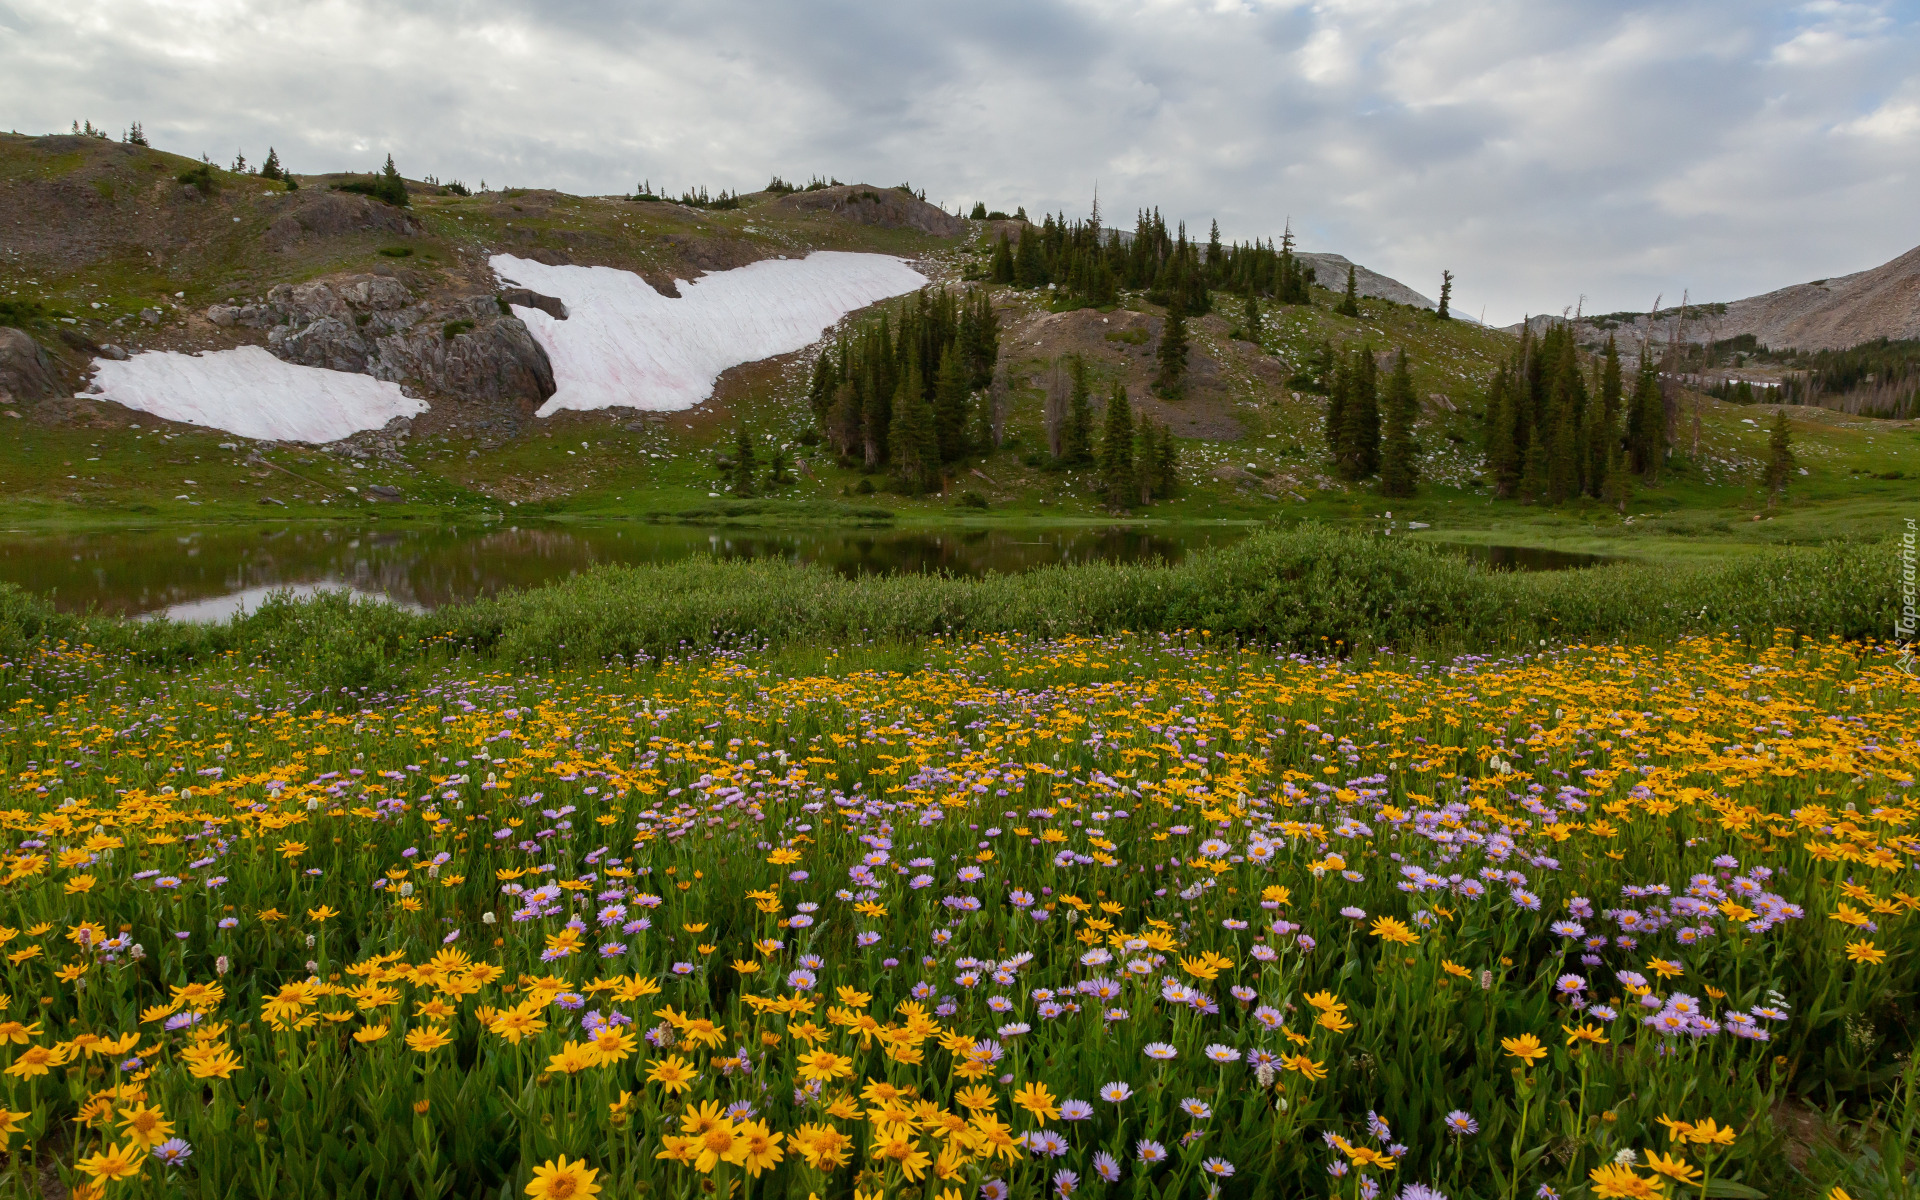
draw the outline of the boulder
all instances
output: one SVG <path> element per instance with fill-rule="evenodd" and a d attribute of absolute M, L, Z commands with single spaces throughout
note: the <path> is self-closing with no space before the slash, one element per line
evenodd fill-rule
<path fill-rule="evenodd" d="M 11 327 L 0 327 L 0 403 L 15 403 L 49 398 L 60 390 L 51 360 L 43 348 L 25 331 Z"/>

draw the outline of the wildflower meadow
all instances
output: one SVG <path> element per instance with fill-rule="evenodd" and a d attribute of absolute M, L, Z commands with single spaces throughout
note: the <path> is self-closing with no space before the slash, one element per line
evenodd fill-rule
<path fill-rule="evenodd" d="M 711 652 L 632 664 L 506 672 L 451 662 L 426 685 L 355 706 L 316 705 L 257 664 L 152 672 L 86 647 L 42 649 L 4 713 L 0 862 L 0 1195 L 146 1198 L 711 1196 L 995 1200 L 1011 1197 L 1911 1197 L 1913 1136 L 1920 687 L 1875 646 L 1836 639 L 1691 637 L 1656 645 L 1578 645 L 1442 659 L 1287 655 L 1193 633 L 1062 638 L 987 636 L 921 645 L 908 662 L 846 650 Z M 1794 1131 L 1825 1114 L 1877 1145 L 1844 1157 L 1809 1147 Z"/>

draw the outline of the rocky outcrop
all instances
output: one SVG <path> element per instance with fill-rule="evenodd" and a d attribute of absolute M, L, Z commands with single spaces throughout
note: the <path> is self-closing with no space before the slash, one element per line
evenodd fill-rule
<path fill-rule="evenodd" d="M 0 327 L 0 404 L 24 403 L 48 398 L 60 391 L 53 363 L 43 348 L 26 331 L 11 327 Z"/>
<path fill-rule="evenodd" d="M 345 275 L 273 288 L 262 301 L 241 305 L 215 305 L 205 315 L 216 326 L 266 330 L 268 349 L 282 360 L 300 365 L 368 375 L 462 404 L 505 405 L 530 412 L 552 395 L 555 387 L 551 364 L 522 321 L 504 313 L 501 303 L 491 294 L 422 299 L 400 274 Z"/>
<path fill-rule="evenodd" d="M 1342 255 L 1316 252 L 1296 252 L 1296 258 L 1315 271 L 1315 283 L 1338 293 L 1344 291 L 1349 266 L 1353 266 L 1357 293 L 1361 296 L 1383 299 L 1396 303 L 1432 310 L 1437 308 L 1436 302 L 1397 280 L 1374 271 L 1363 265 L 1353 263 Z"/>
<path fill-rule="evenodd" d="M 417 219 L 405 210 L 356 194 L 317 189 L 286 194 L 271 201 L 276 214 L 266 233 L 266 243 L 270 249 L 285 250 L 305 242 L 365 233 L 381 233 L 403 238 L 414 236 L 421 228 Z"/>
<path fill-rule="evenodd" d="M 775 202 L 775 207 L 803 213 L 831 213 L 860 224 L 886 228 L 911 228 L 939 237 L 958 237 L 970 229 L 965 220 L 895 188 L 884 188 L 861 185 L 845 185 L 811 191 L 795 192 Z"/>

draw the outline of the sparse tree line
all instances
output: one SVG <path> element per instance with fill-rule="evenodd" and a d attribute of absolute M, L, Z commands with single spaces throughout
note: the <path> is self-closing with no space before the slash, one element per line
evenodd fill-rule
<path fill-rule="evenodd" d="M 1583 362 L 1570 326 L 1561 323 L 1536 336 L 1527 325 L 1511 357 L 1497 369 L 1490 384 L 1486 410 L 1486 467 L 1495 496 L 1533 504 L 1560 505 L 1586 496 L 1625 512 L 1637 481 L 1656 486 L 1669 457 L 1673 416 L 1654 356 L 1643 352 L 1631 391 L 1626 390 L 1617 344 L 1610 334 L 1603 355 Z M 1784 492 L 1795 465 L 1784 411 L 1775 413 L 1762 480 L 1771 501 Z"/>
<path fill-rule="evenodd" d="M 1404 349 L 1395 354 L 1384 392 L 1380 385 L 1378 360 L 1369 345 L 1341 354 L 1323 344 L 1320 367 L 1328 395 L 1322 432 L 1331 458 L 1340 477 L 1356 482 L 1378 475 L 1383 495 L 1398 497 L 1413 495 L 1419 475 L 1418 450 L 1412 432 L 1419 410 Z"/>
<path fill-rule="evenodd" d="M 1056 361 L 1044 382 L 1046 393 L 1043 426 L 1050 461 L 1043 464 L 1056 470 L 1097 469 L 1101 499 L 1112 509 L 1129 509 L 1176 495 L 1180 486 L 1178 453 L 1168 427 L 1143 415 L 1135 415 L 1125 387 L 1116 381 L 1109 390 L 1102 424 L 1096 432 L 1091 384 L 1084 358 L 1075 355 Z"/>

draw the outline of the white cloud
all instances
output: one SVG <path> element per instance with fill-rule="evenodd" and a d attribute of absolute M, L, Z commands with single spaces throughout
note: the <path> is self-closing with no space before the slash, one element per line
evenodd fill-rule
<path fill-rule="evenodd" d="M 141 119 L 158 144 L 190 154 L 261 157 L 270 143 L 298 170 L 367 169 L 391 150 L 408 173 L 613 193 L 635 185 L 759 187 L 770 173 L 916 183 L 946 202 L 1083 213 L 1096 180 L 1110 217 L 1153 205 L 1201 230 L 1216 215 L 1229 236 L 1275 235 L 1289 215 L 1312 246 L 1340 251 L 1431 293 L 1442 267 L 1457 271 L 1459 307 L 1503 320 L 1589 296 L 1589 308 L 1641 308 L 1658 292 L 1727 297 L 1876 264 L 1920 242 L 1911 196 L 1920 168 L 1920 23 L 1909 6 L 1745 0 L 1580 4 L 1567 0 L 977 0 L 962 6 L 928 0 L 305 0 L 0 0 L 0 106 L 23 131 Z"/>

